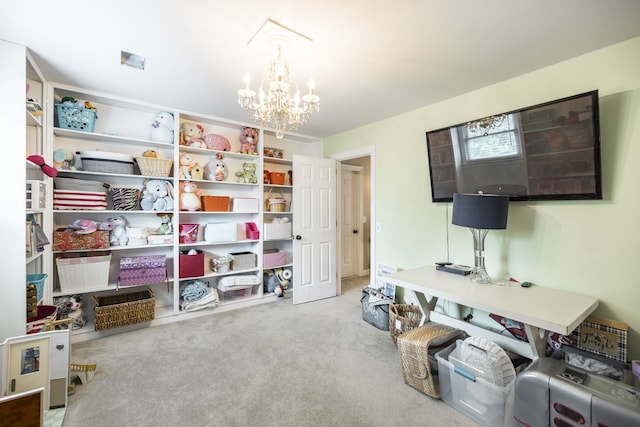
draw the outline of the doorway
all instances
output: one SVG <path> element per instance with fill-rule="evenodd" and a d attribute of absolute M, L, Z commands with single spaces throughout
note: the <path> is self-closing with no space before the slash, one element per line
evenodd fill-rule
<path fill-rule="evenodd" d="M 337 229 L 338 255 L 338 294 L 342 293 L 342 280 L 350 277 L 369 276 L 369 283 L 373 283 L 375 270 L 370 267 L 375 264 L 375 147 L 371 146 L 347 152 L 340 153 L 333 155 L 332 159 L 339 161 L 337 195 L 339 216 L 337 215 L 338 225 Z M 355 253 L 357 253 L 352 270 L 343 271 L 343 261 L 350 262 L 349 258 Z M 355 222 L 347 227 L 343 215 L 351 215 L 353 209 L 359 214 L 352 216 Z M 349 247 L 356 240 L 359 246 L 355 251 Z M 343 177 L 343 170 L 352 175 L 351 177 Z M 346 238 L 350 230 L 355 239 Z M 354 203 L 348 208 L 344 207 L 344 203 Z M 358 182 L 357 188 L 352 188 L 354 182 Z M 348 196 L 356 193 L 360 195 Z"/>

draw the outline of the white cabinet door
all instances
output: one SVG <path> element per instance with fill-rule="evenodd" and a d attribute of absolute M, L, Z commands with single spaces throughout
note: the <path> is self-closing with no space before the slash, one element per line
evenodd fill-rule
<path fill-rule="evenodd" d="M 294 274 L 293 281 L 293 303 L 297 304 L 337 296 L 336 255 L 337 226 L 336 221 L 336 160 L 293 155 L 293 174 L 294 178 L 293 195 Z"/>

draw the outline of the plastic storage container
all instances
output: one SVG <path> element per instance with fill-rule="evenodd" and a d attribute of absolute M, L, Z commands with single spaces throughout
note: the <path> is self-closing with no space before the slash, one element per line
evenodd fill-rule
<path fill-rule="evenodd" d="M 438 365 L 440 395 L 442 400 L 451 406 L 485 426 L 513 426 L 514 390 L 514 381 L 503 387 L 494 384 L 482 378 L 486 373 L 460 361 L 458 357 L 463 341 L 458 340 L 457 342 L 437 353 L 436 358 Z"/>

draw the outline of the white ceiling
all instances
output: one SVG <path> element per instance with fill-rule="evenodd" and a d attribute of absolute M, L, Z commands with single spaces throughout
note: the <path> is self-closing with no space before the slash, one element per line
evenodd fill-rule
<path fill-rule="evenodd" d="M 267 74 L 274 52 L 247 43 L 268 17 L 314 39 L 310 46 L 287 52 L 293 77 L 303 86 L 313 77 L 317 93 L 321 98 L 321 108 L 299 132 L 311 136 L 324 137 L 402 113 L 559 62 L 640 35 L 640 1 L 634 0 L 279 0 L 0 0 L 0 39 L 29 46 L 48 80 L 220 117 L 247 122 L 247 116 L 237 103 L 237 89 L 241 88 L 244 73 L 249 71 L 255 81 Z M 121 49 L 147 58 L 145 71 L 120 65 Z"/>

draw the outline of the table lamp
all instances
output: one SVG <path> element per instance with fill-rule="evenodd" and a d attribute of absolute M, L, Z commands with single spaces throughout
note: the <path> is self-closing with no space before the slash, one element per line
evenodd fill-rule
<path fill-rule="evenodd" d="M 475 265 L 470 276 L 472 281 L 481 284 L 489 284 L 493 281 L 486 271 L 484 260 L 484 242 L 486 235 L 490 229 L 506 229 L 508 212 L 509 196 L 503 195 L 473 194 L 461 194 L 455 193 L 453 199 L 452 224 L 470 228 L 474 241 L 474 249 Z"/>

